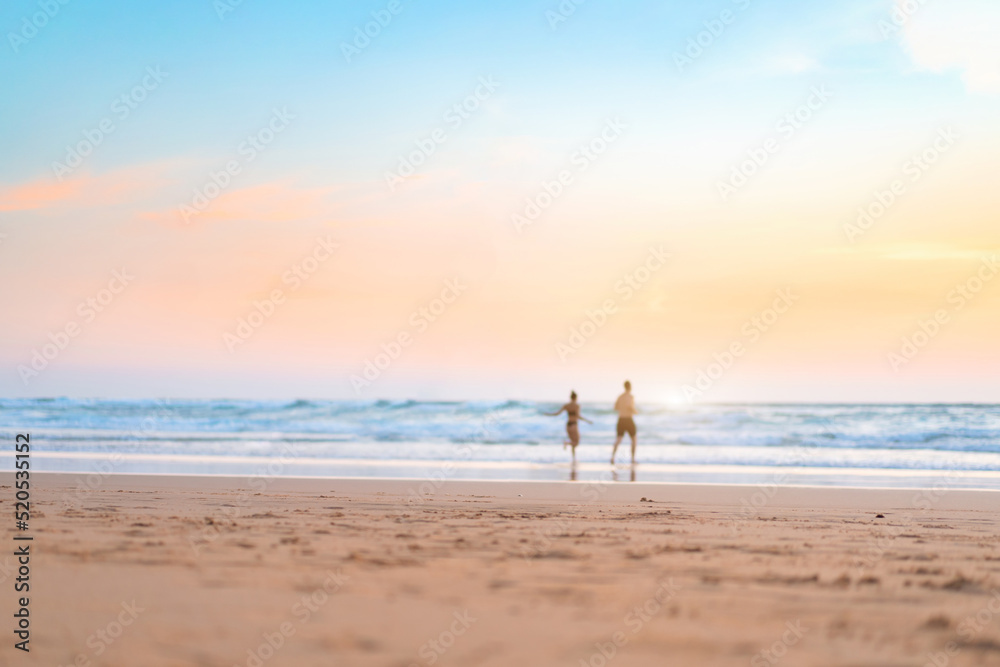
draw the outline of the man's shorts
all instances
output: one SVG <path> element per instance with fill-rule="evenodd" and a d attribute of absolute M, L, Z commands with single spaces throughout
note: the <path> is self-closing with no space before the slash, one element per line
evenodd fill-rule
<path fill-rule="evenodd" d="M 636 427 L 632 418 L 628 417 L 621 417 L 617 423 L 617 437 L 623 437 L 627 432 L 631 438 L 635 438 L 636 434 Z"/>

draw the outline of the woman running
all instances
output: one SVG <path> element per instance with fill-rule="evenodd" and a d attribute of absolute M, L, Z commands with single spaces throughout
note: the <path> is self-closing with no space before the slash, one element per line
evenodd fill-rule
<path fill-rule="evenodd" d="M 559 411 L 552 413 L 544 413 L 549 416 L 557 416 L 564 411 L 567 413 L 567 420 L 566 431 L 569 438 L 569 442 L 564 442 L 564 449 L 567 444 L 572 445 L 572 451 L 573 461 L 575 464 L 575 450 L 579 442 L 578 420 L 582 420 L 592 424 L 590 420 L 584 417 L 580 413 L 580 407 L 577 401 L 577 395 L 575 391 L 571 391 L 570 402 L 562 406 Z"/>

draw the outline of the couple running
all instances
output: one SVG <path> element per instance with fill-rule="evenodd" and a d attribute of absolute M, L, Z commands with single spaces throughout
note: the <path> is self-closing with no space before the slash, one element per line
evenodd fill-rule
<path fill-rule="evenodd" d="M 616 436 L 611 458 L 612 466 L 619 445 L 627 432 L 630 436 L 631 442 L 631 462 L 635 465 L 636 441 L 636 428 L 633 418 L 637 412 L 629 381 L 625 381 L 624 385 L 625 391 L 616 399 L 615 408 L 619 416 L 616 431 Z M 545 414 L 555 417 L 565 411 L 567 415 L 567 422 L 566 429 L 569 440 L 564 445 L 568 444 L 572 446 L 573 462 L 576 462 L 575 450 L 579 442 L 578 419 L 591 423 L 591 421 L 580 414 L 580 407 L 577 401 L 577 395 L 574 390 L 570 396 L 570 402 L 561 407 L 559 411 Z"/>

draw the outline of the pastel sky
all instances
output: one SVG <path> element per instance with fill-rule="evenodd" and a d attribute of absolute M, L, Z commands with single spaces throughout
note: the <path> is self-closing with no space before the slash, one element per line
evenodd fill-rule
<path fill-rule="evenodd" d="M 1000 4 L 993 0 L 668 1 L 508 0 L 504 2 L 183 0 L 153 3 L 9 0 L 1 7 L 0 108 L 0 396 L 561 399 L 574 387 L 586 401 L 612 399 L 627 376 L 641 401 L 1000 401 L 1000 284 L 992 257 L 1000 256 L 1000 204 L 996 160 L 1000 148 Z"/>

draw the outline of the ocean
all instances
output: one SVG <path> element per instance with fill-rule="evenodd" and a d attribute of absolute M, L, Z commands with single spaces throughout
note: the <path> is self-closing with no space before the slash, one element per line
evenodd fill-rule
<path fill-rule="evenodd" d="M 801 405 L 742 404 L 675 407 L 640 403 L 638 467 L 628 467 L 628 437 L 619 450 L 617 468 L 608 465 L 616 417 L 609 404 L 582 404 L 582 413 L 596 423 L 582 424 L 577 466 L 571 468 L 569 452 L 562 447 L 565 418 L 544 416 L 561 404 L 524 401 L 426 402 L 418 401 L 83 400 L 57 399 L 0 399 L 0 431 L 11 444 L 16 433 L 31 433 L 33 469 L 95 475 L 130 473 L 439 479 L 582 480 L 711 483 L 785 484 L 881 487 L 1000 489 L 1000 405 Z"/>

